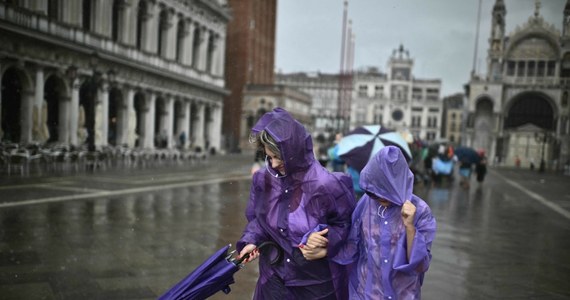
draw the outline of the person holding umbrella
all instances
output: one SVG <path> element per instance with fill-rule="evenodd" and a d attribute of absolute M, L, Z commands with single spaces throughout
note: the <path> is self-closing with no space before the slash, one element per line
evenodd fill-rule
<path fill-rule="evenodd" d="M 367 164 L 361 172 L 360 184 L 365 193 L 358 203 L 353 213 L 351 230 L 346 242 L 336 254 L 328 253 L 329 259 L 342 264 L 356 264 L 351 268 L 349 288 L 350 299 L 421 299 L 421 287 L 425 273 L 428 269 L 431 261 L 431 247 L 436 231 L 436 221 L 428 205 L 416 195 L 412 194 L 413 184 L 413 176 L 400 149 L 393 146 L 387 146 L 379 151 Z M 321 247 L 327 243 L 327 237 L 310 234 L 305 248 Z M 328 255 L 322 251 L 319 255 Z"/>
<path fill-rule="evenodd" d="M 250 197 L 245 214 L 248 222 L 239 241 L 235 244 L 241 258 L 249 255 L 246 262 L 260 257 L 259 266 L 259 275 L 253 299 L 348 299 L 348 282 L 346 266 L 337 263 L 318 254 L 326 250 L 331 255 L 335 255 L 348 235 L 355 203 L 350 177 L 341 173 L 331 173 L 316 160 L 313 153 L 312 139 L 307 130 L 286 111 L 280 107 L 263 115 L 252 129 L 253 139 L 266 155 L 265 166 L 253 175 Z M 326 224 L 328 244 L 326 248 L 302 252 L 299 245 L 305 233 L 320 224 Z M 283 249 L 283 258 L 280 263 L 272 265 L 263 258 L 271 255 L 260 256 L 256 246 L 268 241 L 276 242 Z"/>

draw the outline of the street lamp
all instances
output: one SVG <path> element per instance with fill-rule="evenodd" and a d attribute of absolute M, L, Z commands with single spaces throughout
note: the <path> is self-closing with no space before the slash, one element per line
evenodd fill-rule
<path fill-rule="evenodd" d="M 551 142 L 552 138 L 553 138 L 550 132 L 546 131 L 541 132 L 543 133 L 535 132 L 535 139 L 538 143 L 542 143 L 541 158 L 539 169 L 539 172 L 542 173 L 545 171 L 545 146 L 546 144 Z"/>

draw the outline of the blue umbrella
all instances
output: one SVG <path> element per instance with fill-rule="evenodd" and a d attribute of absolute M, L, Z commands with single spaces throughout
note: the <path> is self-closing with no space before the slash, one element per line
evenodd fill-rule
<path fill-rule="evenodd" d="M 454 154 L 459 162 L 475 164 L 479 163 L 480 159 L 480 156 L 478 152 L 472 148 L 468 147 L 464 147 L 460 146 L 462 147 L 456 147 L 454 150 Z"/>
<path fill-rule="evenodd" d="M 366 164 L 379 150 L 388 145 L 397 146 L 402 152 L 408 162 L 413 158 L 408 144 L 401 134 L 392 130 L 386 128 L 380 125 L 371 125 L 367 126 L 358 127 L 341 139 L 337 145 L 336 154 L 350 166 L 360 172 Z"/>
<path fill-rule="evenodd" d="M 162 295 L 158 300 L 182 300 L 191 299 L 196 300 L 205 299 L 220 291 L 228 294 L 231 290 L 229 286 L 235 282 L 232 275 L 244 267 L 242 263 L 249 255 L 243 257 L 238 259 L 232 257 L 235 251 L 228 253 L 229 247 L 232 245 L 227 245 L 219 250 L 205 261 L 192 272 L 182 280 Z M 261 252 L 261 255 L 265 255 L 264 246 L 272 246 L 277 249 L 277 255 L 270 263 L 275 264 L 281 260 L 283 255 L 282 250 L 275 242 L 266 242 L 258 246 Z"/>

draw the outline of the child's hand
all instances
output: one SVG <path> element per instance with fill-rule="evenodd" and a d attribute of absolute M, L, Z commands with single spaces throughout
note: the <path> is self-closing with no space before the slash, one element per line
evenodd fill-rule
<path fill-rule="evenodd" d="M 414 219 L 416 211 L 416 207 L 415 206 L 411 201 L 407 200 L 403 204 L 401 212 L 403 222 L 406 227 L 414 227 Z"/>
<path fill-rule="evenodd" d="M 311 233 L 308 238 L 307 241 L 306 245 L 312 248 L 316 248 L 320 247 L 322 248 L 327 247 L 328 243 L 328 238 L 324 237 L 328 232 L 328 228 L 326 228 L 321 231 Z"/>

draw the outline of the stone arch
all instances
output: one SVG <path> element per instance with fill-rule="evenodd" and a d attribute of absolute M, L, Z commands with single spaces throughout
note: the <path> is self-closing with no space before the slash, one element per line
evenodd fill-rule
<path fill-rule="evenodd" d="M 529 32 L 531 33 L 516 35 L 510 39 L 509 45 L 505 53 L 506 53 L 505 58 L 512 58 L 516 51 L 518 51 L 520 47 L 527 43 L 538 40 L 544 40 L 554 53 L 555 58 L 560 56 L 560 49 L 557 38 L 551 35 L 538 32 Z M 540 54 L 544 55 L 547 53 L 542 53 Z"/>
<path fill-rule="evenodd" d="M 48 143 L 59 142 L 63 143 L 67 142 L 67 138 L 64 134 L 64 130 L 67 128 L 66 123 L 68 114 L 66 101 L 69 97 L 67 91 L 67 87 L 66 83 L 59 74 L 54 73 L 47 76 L 44 85 L 44 98 L 47 104 L 47 118 L 46 122 L 49 134 Z"/>
<path fill-rule="evenodd" d="M 558 113 L 554 101 L 545 94 L 537 92 L 524 92 L 515 96 L 509 101 L 505 107 L 505 116 L 504 129 L 516 128 L 526 124 L 532 124 L 545 130 L 551 131 L 555 130 L 556 120 Z"/>
<path fill-rule="evenodd" d="M 31 92 L 31 81 L 27 73 L 16 65 L 7 67 L 0 77 L 1 81 L 0 110 L 1 110 L 0 119 L 1 124 L 0 131 L 0 139 L 17 143 L 22 141 L 22 123 L 24 111 L 24 95 L 29 92 Z"/>

